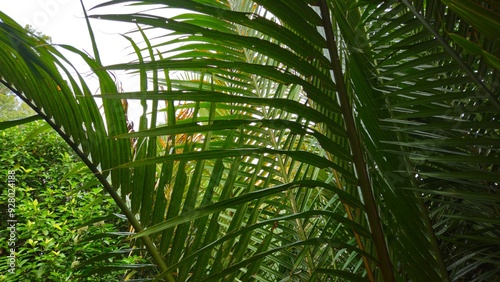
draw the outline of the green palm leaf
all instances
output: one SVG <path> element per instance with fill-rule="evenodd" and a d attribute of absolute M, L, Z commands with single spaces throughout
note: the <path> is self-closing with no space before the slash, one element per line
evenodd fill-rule
<path fill-rule="evenodd" d="M 126 35 L 137 60 L 103 67 L 94 41 L 94 59 L 70 46 L 61 47 L 81 55 L 99 77 L 101 93 L 93 96 L 81 77 L 72 77 L 64 67 L 65 59 L 53 46 L 37 47 L 36 42 L 3 14 L 0 27 L 2 78 L 70 143 L 118 203 L 147 251 L 143 253 L 158 268 L 154 279 L 174 281 L 320 281 L 368 280 L 373 281 L 417 280 L 434 281 L 488 279 L 497 276 L 498 210 L 498 84 L 497 36 L 491 27 L 475 20 L 473 14 L 483 14 L 494 26 L 495 3 L 472 4 L 461 1 L 369 1 L 229 0 L 225 1 L 191 0 L 134 1 L 114 0 L 98 5 L 90 18 L 135 24 L 137 29 Z M 138 76 L 138 88 L 120 93 L 107 71 L 124 70 Z M 143 109 L 136 132 L 127 132 L 127 114 L 121 102 L 138 99 Z M 145 12 L 97 14 L 101 6 L 130 5 Z M 94 98 L 103 99 L 104 116 L 100 114 Z M 184 12 L 170 15 L 165 10 L 181 8 Z"/>

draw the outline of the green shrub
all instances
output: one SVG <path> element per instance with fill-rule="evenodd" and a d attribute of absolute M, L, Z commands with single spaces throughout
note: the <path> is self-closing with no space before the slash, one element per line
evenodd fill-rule
<path fill-rule="evenodd" d="M 104 253 L 129 248 L 129 243 L 120 236 L 98 236 L 108 232 L 126 231 L 127 222 L 112 214 L 120 212 L 110 197 L 105 194 L 92 175 L 57 134 L 48 130 L 24 142 L 28 133 L 39 127 L 43 123 L 33 123 L 25 126 L 0 131 L 0 175 L 2 175 L 2 187 L 8 187 L 9 171 L 11 180 L 15 176 L 15 197 L 9 196 L 9 189 L 2 189 L 0 197 L 1 223 L 0 233 L 2 238 L 8 238 L 12 235 L 12 240 L 2 240 L 0 244 L 0 273 L 8 275 L 0 276 L 0 280 L 15 281 L 114 281 L 123 280 L 123 271 L 95 274 L 85 278 L 78 277 L 96 265 L 81 266 L 83 262 Z M 136 255 L 120 260 L 114 257 L 107 258 L 107 263 L 118 264 L 128 263 L 132 260 L 141 262 L 140 257 Z M 9 258 L 11 247 L 15 247 L 15 274 L 10 274 Z M 10 224 L 15 224 L 15 230 L 8 228 Z"/>

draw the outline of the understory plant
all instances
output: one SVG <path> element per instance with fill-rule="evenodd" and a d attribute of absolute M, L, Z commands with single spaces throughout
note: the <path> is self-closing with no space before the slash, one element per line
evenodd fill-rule
<path fill-rule="evenodd" d="M 110 197 L 104 193 L 99 184 L 62 139 L 43 122 L 36 122 L 0 131 L 0 175 L 11 176 L 12 182 L 7 183 L 7 176 L 2 179 L 2 187 L 12 184 L 11 189 L 2 189 L 0 197 L 1 223 L 0 233 L 3 239 L 0 244 L 0 259 L 1 281 L 95 281 L 101 279 L 108 281 L 121 281 L 125 274 L 124 270 L 95 274 L 90 273 L 92 268 L 103 264 L 101 259 L 86 266 L 82 264 L 107 252 L 128 249 L 130 244 L 123 235 L 118 237 L 119 232 L 127 231 L 127 223 L 116 215 L 119 211 Z M 128 264 L 134 257 L 140 261 L 138 254 L 130 251 L 106 259 L 106 265 Z M 12 269 L 10 263 L 11 249 L 15 250 L 15 265 Z"/>

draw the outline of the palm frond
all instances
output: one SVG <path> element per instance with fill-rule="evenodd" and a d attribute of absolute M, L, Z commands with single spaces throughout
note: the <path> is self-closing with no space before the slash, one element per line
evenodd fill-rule
<path fill-rule="evenodd" d="M 479 281 L 496 277 L 498 262 L 498 140 L 498 36 L 491 27 L 498 24 L 494 1 L 363 1 L 325 0 L 318 1 L 280 0 L 154 0 L 144 1 L 112 0 L 96 6 L 89 18 L 134 24 L 138 28 L 126 35 L 137 60 L 102 67 L 95 44 L 95 60 L 70 46 L 63 47 L 82 56 L 99 77 L 101 93 L 92 96 L 82 78 L 69 76 L 63 56 L 52 46 L 40 47 L 3 14 L 0 28 L 2 75 L 4 81 L 67 139 L 116 200 L 148 252 L 143 252 L 158 268 L 155 278 L 182 281 L 267 281 L 422 280 L 431 281 L 464 280 Z M 138 89 L 118 91 L 107 71 L 124 70 L 138 76 Z M 139 100 L 143 109 L 137 132 L 128 132 L 125 106 L 128 100 Z M 137 13 L 97 14 L 101 7 L 122 5 L 137 7 Z M 104 116 L 100 115 L 94 99 L 103 99 Z M 490 21 L 487 26 L 471 15 L 481 15 Z M 168 12 L 183 8 L 183 13 Z M 151 265 L 130 265 L 135 268 Z"/>

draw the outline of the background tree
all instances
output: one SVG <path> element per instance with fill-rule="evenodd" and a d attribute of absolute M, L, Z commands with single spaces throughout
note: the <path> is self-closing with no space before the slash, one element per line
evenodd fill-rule
<path fill-rule="evenodd" d="M 38 31 L 32 26 L 28 24 L 23 28 L 26 30 L 33 36 L 38 38 L 43 42 L 50 44 L 52 43 L 52 38 L 48 35 L 41 33 L 43 32 Z"/>
<path fill-rule="evenodd" d="M 0 122 L 10 120 L 18 119 L 28 117 L 36 113 L 24 103 L 19 100 L 16 95 L 12 93 L 9 89 L 2 84 L 0 87 Z"/>

